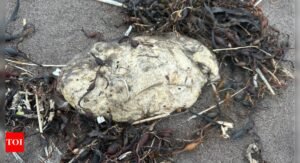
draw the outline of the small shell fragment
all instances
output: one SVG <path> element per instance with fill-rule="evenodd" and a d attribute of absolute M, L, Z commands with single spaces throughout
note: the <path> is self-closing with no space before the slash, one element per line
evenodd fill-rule
<path fill-rule="evenodd" d="M 56 70 L 51 73 L 55 76 L 60 76 L 61 70 L 62 69 L 56 68 Z"/>
<path fill-rule="evenodd" d="M 105 122 L 105 118 L 102 116 L 98 116 L 97 119 L 97 123 L 100 124 L 104 123 Z"/>

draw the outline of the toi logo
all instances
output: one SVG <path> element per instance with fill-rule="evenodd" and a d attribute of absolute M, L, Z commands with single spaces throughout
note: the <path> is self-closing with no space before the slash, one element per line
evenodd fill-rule
<path fill-rule="evenodd" d="M 24 133 L 22 132 L 6 132 L 5 143 L 6 148 L 6 152 L 24 152 Z"/>

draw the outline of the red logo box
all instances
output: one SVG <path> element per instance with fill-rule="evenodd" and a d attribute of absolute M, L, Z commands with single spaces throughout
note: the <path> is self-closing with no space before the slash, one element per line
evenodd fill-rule
<path fill-rule="evenodd" d="M 24 133 L 22 132 L 6 132 L 5 141 L 6 152 L 24 152 Z"/>

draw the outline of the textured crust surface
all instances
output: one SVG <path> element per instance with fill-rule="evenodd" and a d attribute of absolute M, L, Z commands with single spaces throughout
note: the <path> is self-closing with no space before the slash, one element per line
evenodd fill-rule
<path fill-rule="evenodd" d="M 153 36 L 140 36 L 133 39 L 139 42 L 137 49 L 132 47 L 126 42 L 121 44 L 100 42 L 95 44 L 90 52 L 105 61 L 106 65 L 100 68 L 95 64 L 95 60 L 91 56 L 71 62 L 68 67 L 64 69 L 59 84 L 59 89 L 69 103 L 78 110 L 83 113 L 89 112 L 96 116 L 106 116 L 112 115 L 113 120 L 121 122 L 131 121 L 172 112 L 176 109 L 181 108 L 187 108 L 193 105 L 201 93 L 201 89 L 208 80 L 216 80 L 219 78 L 218 71 L 218 66 L 215 57 L 207 48 L 197 41 L 186 37 L 178 37 L 173 34 L 169 34 L 163 37 Z M 85 93 L 92 82 L 95 78 L 97 71 L 104 76 L 97 75 L 95 88 L 86 95 L 80 103 L 82 107 L 78 106 L 78 102 Z"/>

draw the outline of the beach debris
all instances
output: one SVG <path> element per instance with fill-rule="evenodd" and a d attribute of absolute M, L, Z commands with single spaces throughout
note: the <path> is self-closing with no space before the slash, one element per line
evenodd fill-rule
<path fill-rule="evenodd" d="M 25 163 L 25 162 L 16 152 L 12 152 L 13 155 L 16 160 L 21 163 Z"/>
<path fill-rule="evenodd" d="M 268 20 L 259 5 L 263 0 L 253 1 L 225 1 L 219 0 L 173 1 L 159 1 L 125 0 L 118 4 L 127 13 L 127 17 L 124 24 L 133 26 L 132 32 L 148 35 L 162 35 L 169 32 L 174 32 L 178 35 L 184 35 L 195 39 L 203 43 L 212 51 L 216 53 L 216 57 L 219 62 L 219 68 L 222 70 L 228 67 L 234 71 L 238 69 L 243 71 L 240 72 L 247 75 L 243 76 L 244 86 L 239 86 L 239 89 L 243 87 L 247 87 L 244 93 L 249 94 L 244 102 L 246 104 L 253 107 L 256 103 L 256 101 L 262 98 L 267 90 L 272 95 L 276 95 L 276 89 L 282 88 L 285 80 L 293 75 L 286 70 L 280 63 L 284 61 L 285 55 L 289 48 L 288 40 L 289 36 L 282 33 L 273 27 L 269 25 Z M 238 91 L 235 88 L 225 92 Z M 216 109 L 217 105 L 211 107 Z M 221 74 L 221 78 L 226 77 Z M 249 84 L 249 80 L 254 81 Z M 116 5 L 113 3 L 109 2 L 109 4 Z M 220 100 L 217 104 L 222 103 Z M 105 0 L 101 2 L 107 3 Z M 249 90 L 252 90 L 250 94 Z"/>
<path fill-rule="evenodd" d="M 272 95 L 276 95 L 273 89 L 266 78 L 265 77 L 259 68 L 256 68 L 256 71 L 266 85 L 269 90 L 270 91 Z"/>
<path fill-rule="evenodd" d="M 29 63 L 15 60 L 7 59 L 5 59 L 5 61 L 19 65 L 31 66 L 35 66 L 33 67 L 37 66 L 46 67 L 44 68 L 51 67 L 55 67 L 62 68 L 60 67 L 65 67 L 68 65 L 55 65 L 47 64 L 43 64 Z"/>
<path fill-rule="evenodd" d="M 175 151 L 174 154 L 178 154 L 184 152 L 190 152 L 196 150 L 199 145 L 203 143 L 203 142 L 202 138 L 198 138 L 200 139 L 197 139 L 190 143 L 186 144 L 184 148 L 178 151 Z"/>
<path fill-rule="evenodd" d="M 49 98 L 51 98 L 51 93 L 54 89 L 54 78 L 48 76 L 40 77 L 33 77 L 33 75 L 25 74 L 18 74 L 13 78 L 7 78 L 6 83 L 8 88 L 6 94 L 6 120 L 7 125 L 16 124 L 18 121 L 26 119 L 34 120 L 38 123 L 39 129 L 39 133 L 44 133 L 44 131 L 54 118 L 55 116 L 54 110 L 55 108 L 55 102 Z"/>
<path fill-rule="evenodd" d="M 210 107 L 206 109 L 205 109 L 202 111 L 197 114 L 200 115 L 201 115 L 211 110 L 216 108 L 217 106 L 218 105 L 214 105 Z M 239 90 L 230 96 L 233 97 L 239 94 L 244 91 L 247 87 L 245 87 Z M 197 118 L 197 115 L 192 115 L 194 116 L 189 117 L 186 122 L 187 122 L 193 119 Z M 220 101 L 218 104 L 220 105 L 224 103 L 226 101 L 224 100 Z"/>
<path fill-rule="evenodd" d="M 249 144 L 249 145 L 246 150 L 246 157 L 249 162 L 250 163 L 268 163 L 264 160 L 263 160 L 261 152 L 261 150 L 256 143 L 252 143 L 254 144 Z"/>
<path fill-rule="evenodd" d="M 97 123 L 100 124 L 104 123 L 106 121 L 104 117 L 103 116 L 99 116 L 98 118 L 97 116 Z"/>
<path fill-rule="evenodd" d="M 43 122 L 40 111 L 40 106 L 41 106 L 39 102 L 37 94 L 35 96 L 36 103 L 36 107 L 38 120 L 39 129 L 40 133 L 43 133 Z"/>
<path fill-rule="evenodd" d="M 257 0 L 254 5 L 254 7 L 258 6 L 263 0 Z"/>
<path fill-rule="evenodd" d="M 181 36 L 177 37 L 174 33 L 170 33 L 163 36 L 141 36 L 132 38 L 140 43 L 139 47 L 133 48 L 126 41 L 122 44 L 114 43 L 97 43 L 90 52 L 92 57 L 87 58 L 70 62 L 69 66 L 64 68 L 58 84 L 58 89 L 64 97 L 71 105 L 82 113 L 92 113 L 95 117 L 100 116 L 108 117 L 112 115 L 112 120 L 120 122 L 129 122 L 162 115 L 166 115 L 172 112 L 178 108 L 188 108 L 196 101 L 201 92 L 201 89 L 207 81 L 215 81 L 219 78 L 217 62 L 214 55 L 204 46 L 196 40 Z"/>
<path fill-rule="evenodd" d="M 91 31 L 93 32 L 87 31 L 83 28 L 81 30 L 87 38 L 95 39 L 97 41 L 103 41 L 104 39 L 104 37 L 102 33 L 101 32 Z"/>
<path fill-rule="evenodd" d="M 118 160 L 122 160 L 128 156 L 129 155 L 133 153 L 131 151 L 127 151 L 129 152 L 124 153 L 118 157 Z"/>
<path fill-rule="evenodd" d="M 222 135 L 221 136 L 225 139 L 226 139 L 230 138 L 229 134 L 227 132 L 228 130 L 233 128 L 233 123 L 222 121 L 217 121 L 218 125 L 219 123 L 221 127 Z"/>
<path fill-rule="evenodd" d="M 124 34 L 124 36 L 127 36 L 127 38 L 130 34 L 133 28 L 131 25 L 130 25 Z"/>
<path fill-rule="evenodd" d="M 123 10 L 127 11 L 128 18 L 126 20 L 126 24 L 132 24 L 134 31 L 141 32 L 147 34 L 160 34 L 172 31 L 176 33 L 194 38 L 205 44 L 210 49 L 217 54 L 217 58 L 220 63 L 221 69 L 225 65 L 232 65 L 243 69 L 252 76 L 258 73 L 263 80 L 271 94 L 275 96 L 275 90 L 271 86 L 278 83 L 279 70 L 277 71 L 278 66 L 273 64 L 274 60 L 283 61 L 288 47 L 288 37 L 269 25 L 267 19 L 263 13 L 262 9 L 258 5 L 263 1 L 230 1 L 224 2 L 220 0 L 207 1 L 203 0 L 189 1 L 140 1 L 127 0 L 122 3 L 128 7 Z M 276 80 L 276 83 L 270 83 L 269 76 Z M 257 93 L 260 87 L 256 86 L 261 83 L 254 83 Z M 262 70 L 267 72 L 268 74 L 256 72 Z M 263 76 L 268 79 L 265 81 Z"/>
<path fill-rule="evenodd" d="M 122 3 L 115 0 L 97 0 L 97 1 L 105 3 L 119 7 L 122 7 L 126 8 L 126 6 Z"/>
<path fill-rule="evenodd" d="M 60 77 L 61 69 L 60 68 L 56 68 L 55 71 L 52 72 L 53 75 L 58 77 L 59 75 Z"/>
<path fill-rule="evenodd" d="M 233 129 L 233 120 L 225 112 L 233 111 L 229 104 L 238 103 L 245 107 L 237 110 L 246 114 L 236 114 L 239 119 L 246 120 L 256 109 L 256 102 L 262 98 L 267 93 L 276 95 L 277 89 L 282 88 L 286 85 L 286 79 L 294 77 L 293 73 L 280 63 L 290 61 L 285 59 L 285 54 L 289 48 L 288 37 L 280 42 L 280 38 L 283 34 L 276 29 L 270 26 L 259 5 L 263 1 L 205 0 L 185 1 L 125 0 L 121 2 L 110 0 L 97 0 L 120 7 L 126 13 L 124 24 L 128 28 L 126 32 L 116 39 L 114 43 L 102 42 L 96 44 L 89 54 L 73 60 L 67 65 L 46 65 L 37 63 L 29 59 L 28 55 L 18 49 L 18 45 L 28 36 L 35 31 L 35 26 L 23 18 L 23 29 L 21 33 L 12 36 L 4 34 L 2 27 L 8 23 L 1 24 L 0 38 L 6 41 L 18 40 L 17 47 L 6 47 L 0 51 L 6 62 L 4 71 L 0 71 L 0 76 L 4 78 L 7 89 L 5 104 L 5 123 L 14 131 L 20 131 L 33 122 L 39 126 L 38 134 L 43 138 L 54 134 L 61 140 L 67 143 L 67 151 L 58 152 L 62 155 L 62 162 L 156 162 L 159 157 L 163 160 L 169 160 L 172 155 L 195 150 L 201 144 L 205 142 L 206 132 L 212 128 L 221 129 L 221 137 L 235 140 L 244 136 L 251 131 L 254 126 L 253 121 L 249 121 L 239 129 Z M 181 114 L 194 113 L 184 123 L 198 117 L 196 134 L 192 134 L 187 138 L 174 138 L 175 129 L 155 127 L 157 123 L 164 123 L 164 117 L 174 117 Z M 213 88 L 214 104 L 205 109 L 195 108 L 189 108 L 198 98 L 205 83 Z M 247 148 L 246 156 L 250 163 L 262 162 L 260 149 L 255 143 Z M 99 41 L 105 41 L 102 33 L 86 31 L 82 27 L 82 32 L 89 38 Z M 51 74 L 38 75 L 26 67 L 33 68 L 50 69 Z M 45 146 L 45 153 L 50 156 L 53 149 Z M 15 21 L 18 4 L 10 19 Z M 177 108 L 189 110 L 179 113 L 172 113 Z M 223 69 L 230 69 L 230 73 L 223 73 Z M 57 92 L 57 82 L 59 86 Z"/>

